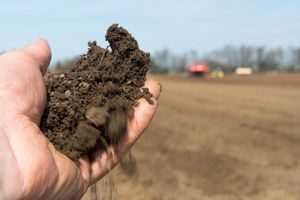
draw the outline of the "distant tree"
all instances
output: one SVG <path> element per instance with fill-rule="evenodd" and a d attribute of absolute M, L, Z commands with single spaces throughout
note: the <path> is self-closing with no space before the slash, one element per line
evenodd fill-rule
<path fill-rule="evenodd" d="M 294 49 L 293 52 L 293 62 L 294 64 L 296 69 L 300 70 L 300 48 L 296 48 L 298 49 Z"/>
<path fill-rule="evenodd" d="M 268 70 L 268 68 L 267 64 L 265 60 L 265 48 L 263 47 L 258 47 L 256 50 L 256 66 L 257 66 L 259 71 L 262 72 L 264 72 Z"/>
<path fill-rule="evenodd" d="M 270 50 L 266 55 L 265 60 L 267 68 L 267 71 L 274 70 L 278 70 L 280 65 L 280 55 L 279 55 L 277 50 Z"/>
<path fill-rule="evenodd" d="M 197 51 L 194 49 L 188 52 L 189 53 L 184 54 L 184 56 L 186 60 L 187 61 L 191 62 L 195 62 L 199 60 L 199 56 Z"/>
<path fill-rule="evenodd" d="M 236 48 L 230 45 L 228 45 L 224 47 L 223 52 L 225 62 L 224 62 L 227 67 L 232 67 L 232 68 L 236 67 L 240 65 L 239 62 L 239 58 L 238 53 Z"/>
<path fill-rule="evenodd" d="M 253 62 L 253 49 L 251 47 L 245 46 L 244 45 L 240 47 L 239 52 L 239 66 L 245 67 L 249 67 L 253 65 L 252 60 Z"/>
<path fill-rule="evenodd" d="M 179 73 L 184 72 L 186 67 L 188 64 L 188 60 L 186 54 L 182 55 L 184 56 L 179 57 L 178 61 L 177 62 L 177 70 Z"/>
<path fill-rule="evenodd" d="M 172 66 L 171 61 L 172 63 L 171 53 L 168 49 L 164 49 L 164 50 L 156 52 L 153 56 L 152 58 L 153 62 L 155 62 L 156 65 L 161 67 L 164 68 L 171 68 Z"/>
<path fill-rule="evenodd" d="M 66 59 L 62 61 L 57 61 L 52 67 L 53 71 L 64 71 L 68 69 L 74 64 L 75 60 L 76 59 Z"/>
<path fill-rule="evenodd" d="M 168 73 L 169 69 L 168 71 L 168 68 L 161 67 L 161 66 L 157 64 L 154 60 L 151 60 L 149 70 L 150 73 L 157 74 L 163 74 Z"/>
<path fill-rule="evenodd" d="M 282 48 L 278 48 L 274 51 L 276 51 L 276 61 L 278 65 L 278 69 L 285 67 L 284 66 L 284 52 Z"/>
<path fill-rule="evenodd" d="M 168 49 L 164 49 L 164 50 L 156 52 L 151 57 L 151 59 L 150 72 L 155 73 L 166 73 L 170 72 L 174 73 L 179 72 L 185 71 L 184 70 L 187 65 L 191 60 L 196 58 L 198 55 L 196 51 L 190 51 L 189 53 L 185 53 L 181 55 L 178 55 L 173 53 L 169 50 Z M 191 61 L 195 63 L 196 60 Z"/>
<path fill-rule="evenodd" d="M 203 62 L 205 62 L 209 68 L 213 70 L 216 69 L 220 68 L 223 69 L 227 67 L 226 65 L 215 60 L 209 59 L 204 59 Z"/>

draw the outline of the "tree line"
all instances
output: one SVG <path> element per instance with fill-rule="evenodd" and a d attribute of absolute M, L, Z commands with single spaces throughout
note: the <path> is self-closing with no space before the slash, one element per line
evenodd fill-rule
<path fill-rule="evenodd" d="M 258 72 L 279 71 L 300 71 L 300 48 L 292 48 L 288 49 L 278 48 L 274 49 L 263 47 L 256 47 L 243 45 L 239 47 L 228 45 L 221 49 L 212 51 L 200 56 L 196 50 L 179 55 L 173 53 L 167 49 L 162 50 L 155 53 L 151 56 L 152 62 L 150 70 L 155 73 L 171 73 L 182 72 L 187 65 L 196 62 L 204 62 L 212 69 L 221 69 L 227 72 L 233 72 L 238 67 L 249 67 Z"/>
<path fill-rule="evenodd" d="M 182 73 L 187 65 L 197 62 L 203 62 L 207 64 L 210 69 L 221 69 L 227 73 L 232 73 L 238 67 L 249 67 L 257 72 L 280 71 L 287 71 L 289 72 L 300 71 L 300 48 L 292 48 L 286 49 L 280 48 L 272 49 L 272 48 L 248 46 L 243 45 L 239 47 L 228 45 L 223 48 L 200 55 L 195 49 L 181 54 L 175 53 L 167 49 L 160 50 L 151 54 L 150 73 Z M 67 59 L 57 62 L 51 67 L 53 70 L 60 71 L 67 69 L 75 62 L 75 58 L 71 59 Z"/>

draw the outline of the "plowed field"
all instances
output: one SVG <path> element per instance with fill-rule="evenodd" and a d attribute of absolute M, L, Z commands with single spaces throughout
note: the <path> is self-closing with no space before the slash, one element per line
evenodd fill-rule
<path fill-rule="evenodd" d="M 155 77 L 163 86 L 158 112 L 147 132 L 143 135 L 133 149 L 133 153 L 137 161 L 137 173 L 130 177 L 117 168 L 113 170 L 112 175 L 114 183 L 113 199 L 138 200 L 236 200 L 244 199 L 277 200 L 300 199 L 300 74 L 284 74 L 282 75 L 258 75 L 246 77 L 227 77 L 221 80 L 197 79 L 186 79 L 179 77 Z M 102 184 L 98 183 L 98 188 L 104 190 L 106 178 Z M 98 199 L 102 199 L 107 194 L 98 192 Z M 89 199 L 89 194 L 83 199 Z"/>

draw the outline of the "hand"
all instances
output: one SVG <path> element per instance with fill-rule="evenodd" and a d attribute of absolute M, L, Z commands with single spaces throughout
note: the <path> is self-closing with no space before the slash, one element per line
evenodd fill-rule
<path fill-rule="evenodd" d="M 47 42 L 41 39 L 35 43 L 23 49 L 9 52 L 0 56 L 0 165 L 0 199 L 80 199 L 84 194 L 89 186 L 104 176 L 110 169 L 118 163 L 143 132 L 149 124 L 157 108 L 157 98 L 159 97 L 160 87 L 155 81 L 149 80 L 145 82 L 145 86 L 149 88 L 154 97 L 154 105 L 150 105 L 143 99 L 139 100 L 140 104 L 134 108 L 134 118 L 129 121 L 128 131 L 122 142 L 117 146 L 112 146 L 109 151 L 102 151 L 96 152 L 96 159 L 92 162 L 84 158 L 80 159 L 78 166 L 64 155 L 57 151 L 54 147 L 43 134 L 39 128 L 40 121 L 46 101 L 45 87 L 42 75 L 46 71 L 50 61 L 51 54 Z"/>

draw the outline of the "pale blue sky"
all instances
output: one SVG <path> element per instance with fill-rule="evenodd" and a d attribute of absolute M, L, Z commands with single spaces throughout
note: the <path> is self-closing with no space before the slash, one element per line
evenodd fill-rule
<path fill-rule="evenodd" d="M 300 47 L 300 0 L 186 0 L 154 0 L 150 1 L 134 0 L 97 0 L 86 1 L 64 0 L 41 1 L 35 0 L 19 1 L 15 0 L 5 1 L 0 0 L 0 50 L 7 50 L 23 46 L 39 38 L 44 38 L 48 40 L 52 49 L 54 62 L 59 59 L 71 57 L 86 52 L 86 45 L 89 40 L 97 40 L 100 45 L 107 46 L 104 38 L 105 32 L 108 26 L 113 23 L 118 23 L 127 29 L 135 36 L 143 50 L 150 52 L 167 48 L 176 53 L 181 53 L 194 49 L 198 51 L 200 55 L 228 44 L 239 45 L 264 45 L 270 47 Z"/>

